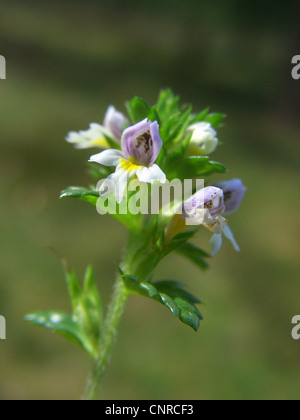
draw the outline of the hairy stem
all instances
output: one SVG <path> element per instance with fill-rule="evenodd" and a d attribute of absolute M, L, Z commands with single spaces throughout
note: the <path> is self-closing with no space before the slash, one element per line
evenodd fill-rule
<path fill-rule="evenodd" d="M 88 380 L 84 397 L 84 400 L 97 400 L 108 363 L 109 363 L 113 346 L 116 339 L 118 329 L 126 304 L 128 296 L 128 292 L 122 278 L 119 276 L 116 283 L 113 296 L 101 334 L 101 337 L 99 341 L 99 355 L 94 363 L 93 368 Z"/>

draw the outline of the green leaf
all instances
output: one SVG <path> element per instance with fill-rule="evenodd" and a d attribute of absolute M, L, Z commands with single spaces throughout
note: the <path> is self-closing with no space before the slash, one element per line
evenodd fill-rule
<path fill-rule="evenodd" d="M 177 235 L 173 238 L 170 241 L 166 246 L 164 251 L 163 256 L 164 257 L 183 245 L 189 240 L 198 232 L 199 228 L 195 228 L 197 229 L 187 230 Z"/>
<path fill-rule="evenodd" d="M 191 125 L 197 123 L 197 122 L 201 122 L 206 121 L 207 115 L 208 117 L 209 109 L 210 108 L 207 108 L 198 114 L 192 117 L 191 124 Z"/>
<path fill-rule="evenodd" d="M 166 294 L 162 292 L 159 292 L 159 295 L 162 303 L 167 307 L 168 307 L 174 317 L 178 317 L 180 314 L 180 310 L 178 306 L 177 306 L 175 302 L 171 297 Z"/>
<path fill-rule="evenodd" d="M 61 192 L 60 199 L 67 198 L 79 199 L 88 202 L 93 205 L 99 210 L 102 210 L 103 212 L 108 214 L 126 226 L 130 230 L 134 230 L 139 228 L 139 224 L 141 219 L 141 215 L 132 215 L 128 210 L 126 214 L 120 214 L 120 206 L 116 201 L 115 197 L 112 195 L 108 198 L 104 200 L 99 200 L 100 196 L 99 192 L 95 190 L 91 190 L 83 187 L 70 187 Z M 104 205 L 107 199 L 112 207 L 112 211 Z"/>
<path fill-rule="evenodd" d="M 44 327 L 63 336 L 72 342 L 79 346 L 88 353 L 93 356 L 95 355 L 95 348 L 91 344 L 87 336 L 83 332 L 77 322 L 71 316 L 59 311 L 50 311 L 46 312 L 40 311 L 32 312 L 25 316 L 25 320 L 35 325 Z"/>
<path fill-rule="evenodd" d="M 173 169 L 169 170 L 168 175 L 174 177 L 176 176 L 181 179 L 192 179 L 201 176 L 205 176 L 209 175 L 213 173 L 223 173 L 227 171 L 227 168 L 223 165 L 215 161 L 211 161 L 209 157 L 205 156 L 196 156 L 194 157 L 188 157 L 183 160 L 182 163 Z"/>
<path fill-rule="evenodd" d="M 130 293 L 135 294 L 141 295 L 142 293 L 145 297 L 146 294 L 142 292 L 139 286 L 140 284 L 139 280 L 134 276 L 132 275 L 124 274 L 122 271 L 121 273 L 122 277 L 125 284 L 127 288 Z"/>
<path fill-rule="evenodd" d="M 179 299 L 181 298 L 176 298 L 176 303 L 180 310 L 180 312 L 179 319 L 184 323 L 188 325 L 194 329 L 196 331 L 198 331 L 200 324 L 200 320 L 203 319 L 202 314 L 201 316 L 195 310 L 190 310 L 190 306 L 188 305 L 186 301 Z"/>
<path fill-rule="evenodd" d="M 153 283 L 154 286 L 159 290 L 167 294 L 174 299 L 178 297 L 186 300 L 191 303 L 195 303 L 197 304 L 202 302 L 197 298 L 188 292 L 184 289 L 185 285 L 185 284 L 176 281 L 168 280 L 164 280 L 162 281 L 158 281 Z"/>
<path fill-rule="evenodd" d="M 172 142 L 175 144 L 182 142 L 186 138 L 187 132 L 187 130 L 190 124 L 190 116 L 192 111 L 192 107 L 188 107 L 186 111 L 182 113 L 179 119 L 177 124 L 172 131 Z"/>
<path fill-rule="evenodd" d="M 178 96 L 175 96 L 171 89 L 167 89 L 162 91 L 161 90 L 156 107 L 159 116 L 161 120 L 162 125 L 163 124 L 172 117 L 172 116 L 180 111 L 179 107 L 179 103 L 180 99 Z"/>
<path fill-rule="evenodd" d="M 64 313 L 56 311 L 42 312 L 34 312 L 26 316 L 26 320 L 38 325 L 43 326 L 59 333 L 79 345 L 93 358 L 97 356 L 98 352 L 98 343 L 100 336 L 101 325 L 103 324 L 103 307 L 100 295 L 95 281 L 92 267 L 87 268 L 83 285 L 81 286 L 74 271 L 70 269 L 66 263 L 64 263 L 66 281 L 71 301 L 72 309 L 72 315 L 68 315 Z"/>
<path fill-rule="evenodd" d="M 209 122 L 212 126 L 212 127 L 217 129 L 221 127 L 222 125 L 222 123 L 226 117 L 226 115 L 225 114 L 217 113 L 212 113 L 205 117 L 204 120 L 205 122 Z"/>
<path fill-rule="evenodd" d="M 158 293 L 156 288 L 150 283 L 146 283 L 143 282 L 139 283 L 139 288 L 145 291 L 147 291 L 146 292 L 150 298 L 157 296 Z"/>
<path fill-rule="evenodd" d="M 95 336 L 93 337 L 99 338 L 99 327 L 103 324 L 104 320 L 104 313 L 102 300 L 95 280 L 93 267 L 89 266 L 86 271 L 84 281 L 82 293 L 82 298 L 83 304 L 86 309 L 86 312 L 89 319 L 89 323 L 91 327 L 91 333 Z"/>
<path fill-rule="evenodd" d="M 99 197 L 99 192 L 95 190 L 91 190 L 83 187 L 74 187 L 72 186 L 62 191 L 60 195 L 60 199 L 67 198 L 73 198 L 80 199 L 89 203 L 95 206 L 97 205 L 97 201 Z"/>
<path fill-rule="evenodd" d="M 133 124 L 135 124 L 147 118 L 150 112 L 150 108 L 149 106 L 142 98 L 138 97 L 134 97 L 131 101 L 127 102 L 126 106 L 131 120 Z"/>
<path fill-rule="evenodd" d="M 89 163 L 88 172 L 96 181 L 101 181 L 99 180 L 105 179 L 112 173 L 111 169 L 108 167 L 103 166 L 98 164 L 93 164 Z"/>
<path fill-rule="evenodd" d="M 75 273 L 73 272 L 75 271 L 69 271 L 68 268 L 65 268 L 65 276 L 69 294 L 71 301 L 73 313 L 76 313 L 77 308 L 80 303 L 81 296 L 82 292 L 82 290 Z"/>
<path fill-rule="evenodd" d="M 163 164 L 162 162 L 163 168 L 167 175 L 171 174 L 172 179 L 176 177 L 176 168 L 181 167 L 182 163 L 182 162 L 185 158 L 186 151 L 188 148 L 193 133 L 189 133 L 191 134 L 185 137 L 185 138 L 177 148 L 173 151 L 164 157 L 164 158 Z"/>
<path fill-rule="evenodd" d="M 187 110 L 180 112 L 170 116 L 169 120 L 168 120 L 161 126 L 160 133 L 163 140 L 165 144 L 176 144 L 182 142 L 186 136 L 187 129 L 190 124 L 190 116 L 192 109 L 190 106 Z"/>
<path fill-rule="evenodd" d="M 174 317 L 178 317 L 182 322 L 190 326 L 197 331 L 199 327 L 199 322 L 202 316 L 195 305 L 196 304 L 201 302 L 199 300 L 185 290 L 183 284 L 175 281 L 161 281 L 152 283 L 148 282 L 140 282 L 138 278 L 132 275 L 124 274 L 122 270 L 120 271 L 129 293 L 137 294 L 146 297 L 150 298 L 159 302 L 168 308 Z"/>
<path fill-rule="evenodd" d="M 147 116 L 148 120 L 153 121 L 151 122 L 157 121 L 160 126 L 161 123 L 160 118 L 158 113 L 155 107 L 152 107 L 149 111 Z"/>
<path fill-rule="evenodd" d="M 190 243 L 185 243 L 176 249 L 176 252 L 184 256 L 194 263 L 195 264 L 202 269 L 207 269 L 209 266 L 205 259 L 206 258 L 210 258 L 210 255 L 205 252 L 194 245 Z"/>
<path fill-rule="evenodd" d="M 83 288 L 79 283 L 75 274 L 74 271 L 66 269 L 65 273 L 68 289 L 72 304 L 73 318 L 78 324 L 81 329 L 95 347 L 99 338 L 100 328 L 103 322 L 103 308 L 101 299 L 94 278 L 93 267 L 88 267 L 86 271 Z"/>

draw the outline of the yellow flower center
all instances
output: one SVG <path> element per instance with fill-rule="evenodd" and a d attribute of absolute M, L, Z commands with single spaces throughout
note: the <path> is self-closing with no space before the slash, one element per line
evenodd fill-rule
<path fill-rule="evenodd" d="M 106 139 L 102 138 L 104 139 L 99 138 L 99 139 L 93 141 L 90 143 L 94 146 L 100 147 L 104 149 L 108 149 L 110 146 Z"/>
<path fill-rule="evenodd" d="M 139 169 L 143 167 L 144 166 L 135 165 L 137 164 L 133 161 L 128 161 L 124 159 L 121 159 L 120 163 L 123 170 L 129 173 L 133 171 L 137 171 Z"/>

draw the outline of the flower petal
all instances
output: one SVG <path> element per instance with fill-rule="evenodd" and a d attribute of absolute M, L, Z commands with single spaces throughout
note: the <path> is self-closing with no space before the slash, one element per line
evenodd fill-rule
<path fill-rule="evenodd" d="M 210 242 L 212 246 L 211 255 L 215 257 L 220 250 L 222 246 L 223 241 L 222 234 L 214 234 L 210 240 Z"/>
<path fill-rule="evenodd" d="M 145 119 L 144 120 L 134 125 L 127 128 L 123 133 L 121 141 L 121 146 L 122 150 L 124 153 L 126 158 L 128 158 L 132 157 L 133 153 L 132 152 L 132 138 L 137 134 L 135 133 L 146 131 L 149 127 L 148 121 L 149 120 Z"/>
<path fill-rule="evenodd" d="M 105 166 L 117 166 L 122 158 L 123 158 L 123 155 L 121 151 L 113 149 L 109 149 L 97 154 L 90 157 L 89 162 L 95 162 Z"/>
<path fill-rule="evenodd" d="M 154 163 L 157 159 L 160 153 L 163 143 L 159 133 L 159 126 L 157 122 L 156 121 L 150 124 L 150 132 L 152 137 L 153 147 L 153 151 L 152 156 L 150 161 L 150 165 Z"/>
<path fill-rule="evenodd" d="M 149 167 L 150 168 L 145 167 L 138 169 L 136 173 L 138 178 L 141 182 L 150 183 L 152 184 L 157 181 L 163 184 L 165 184 L 167 180 L 165 175 L 158 165 L 154 164 L 153 165 Z"/>
<path fill-rule="evenodd" d="M 240 252 L 240 248 L 236 241 L 232 232 L 228 225 L 226 225 L 223 232 L 226 238 L 229 239 L 233 246 L 235 250 L 235 251 Z"/>
<path fill-rule="evenodd" d="M 194 210 L 198 208 L 208 208 L 212 216 L 218 215 L 218 214 L 223 212 L 224 205 L 223 198 L 223 191 L 216 187 L 209 186 L 202 189 L 197 192 L 191 197 L 187 200 L 185 202 L 183 206 L 185 212 L 190 213 Z"/>
<path fill-rule="evenodd" d="M 111 134 L 114 139 L 120 141 L 124 130 L 126 125 L 128 124 L 128 121 L 126 117 L 120 112 L 116 110 L 114 106 L 109 106 L 104 119 L 104 126 Z"/>
<path fill-rule="evenodd" d="M 105 198 L 111 194 L 115 194 L 114 195 L 118 204 L 122 202 L 127 185 L 129 178 L 130 180 L 130 176 L 127 171 L 122 170 L 119 165 L 115 173 L 112 174 L 102 182 L 99 188 L 100 195 Z M 104 192 L 105 188 L 107 191 Z"/>
<path fill-rule="evenodd" d="M 123 153 L 128 160 L 134 161 L 136 165 L 148 167 L 155 162 L 161 150 L 163 142 L 162 141 L 159 134 L 159 127 L 157 122 L 151 122 L 146 119 L 125 130 L 122 136 L 121 145 Z"/>
<path fill-rule="evenodd" d="M 232 179 L 234 180 L 224 181 L 216 184 L 217 187 L 222 189 L 224 193 L 225 211 L 225 215 L 231 214 L 238 210 L 246 193 L 247 189 L 243 184 L 242 180 L 238 179 Z"/>
<path fill-rule="evenodd" d="M 77 132 L 72 131 L 67 135 L 66 140 L 68 142 L 75 145 L 76 148 L 83 149 L 94 147 L 106 148 L 110 147 L 104 135 L 110 135 L 106 128 L 96 123 L 91 123 L 88 130 L 84 130 Z"/>

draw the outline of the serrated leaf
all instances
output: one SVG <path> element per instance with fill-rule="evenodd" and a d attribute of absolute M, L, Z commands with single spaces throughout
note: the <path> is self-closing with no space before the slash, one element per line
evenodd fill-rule
<path fill-rule="evenodd" d="M 148 104 L 142 98 L 138 97 L 134 97 L 131 101 L 127 102 L 126 106 L 130 117 L 131 121 L 135 124 L 147 118 L 150 112 L 150 108 Z"/>
<path fill-rule="evenodd" d="M 94 357 L 96 350 L 90 342 L 87 336 L 83 333 L 78 324 L 71 316 L 62 312 L 58 311 L 50 311 L 46 312 L 42 311 L 35 311 L 25 316 L 25 320 L 35 325 L 44 327 L 58 333 L 79 346 L 89 354 Z"/>
<path fill-rule="evenodd" d="M 199 319 L 203 320 L 203 316 L 195 305 L 186 299 L 179 296 L 178 296 L 174 298 L 174 300 L 179 308 L 180 308 L 181 312 L 186 312 L 193 313 L 197 315 Z"/>
<path fill-rule="evenodd" d="M 121 275 L 124 282 L 129 292 L 134 294 L 141 295 L 146 295 L 142 293 L 142 289 L 139 287 L 140 283 L 138 279 L 134 276 L 133 275 L 125 274 L 122 272 L 121 271 Z"/>
<path fill-rule="evenodd" d="M 195 264 L 202 269 L 207 269 L 209 266 L 205 258 L 210 258 L 210 255 L 205 252 L 194 245 L 190 243 L 185 243 L 176 249 L 176 252 L 184 256 L 194 263 Z"/>
<path fill-rule="evenodd" d="M 196 304 L 201 302 L 192 295 L 182 288 L 185 286 L 180 282 L 165 280 L 152 283 L 140 282 L 138 278 L 132 275 L 126 274 L 120 269 L 121 274 L 129 293 L 136 294 L 150 298 L 161 303 L 169 309 L 174 317 L 178 317 L 181 321 L 196 330 L 199 328 L 199 320 L 203 318 L 195 305 Z"/>
<path fill-rule="evenodd" d="M 162 302 L 166 307 L 168 307 L 174 317 L 178 317 L 180 313 L 180 311 L 174 300 L 169 296 L 166 294 L 162 292 L 159 292 L 159 295 Z"/>
<path fill-rule="evenodd" d="M 174 299 L 175 298 L 181 298 L 186 300 L 191 303 L 195 303 L 198 304 L 202 302 L 197 298 L 191 294 L 187 292 L 184 288 L 185 284 L 178 282 L 170 280 L 164 280 L 162 281 L 158 281 L 153 283 L 153 284 L 158 290 L 163 292 L 167 294 Z"/>
<path fill-rule="evenodd" d="M 146 292 L 149 297 L 151 298 L 157 296 L 158 293 L 156 288 L 150 283 L 146 283 L 142 282 L 140 283 L 139 284 L 139 288 Z"/>
<path fill-rule="evenodd" d="M 196 331 L 198 331 L 200 324 L 200 318 L 194 312 L 184 311 L 186 310 L 181 310 L 179 317 L 180 320 L 185 324 L 191 327 Z"/>

